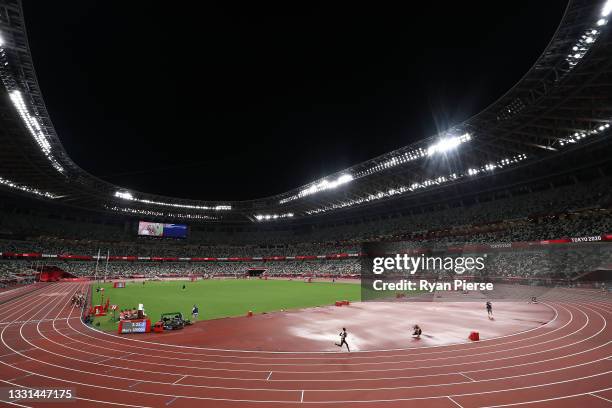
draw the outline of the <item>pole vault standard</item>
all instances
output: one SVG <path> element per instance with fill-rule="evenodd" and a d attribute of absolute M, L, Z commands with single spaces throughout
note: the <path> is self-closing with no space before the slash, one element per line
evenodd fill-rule
<path fill-rule="evenodd" d="M 106 282 L 107 276 L 108 267 L 110 252 L 109 248 L 107 251 L 106 263 L 105 266 L 103 282 Z"/>
<path fill-rule="evenodd" d="M 98 267 L 100 256 L 100 249 L 98 249 L 98 253 L 96 259 L 95 271 L 94 276 L 94 280 L 96 281 L 98 289 L 100 286 L 100 284 L 98 278 Z"/>

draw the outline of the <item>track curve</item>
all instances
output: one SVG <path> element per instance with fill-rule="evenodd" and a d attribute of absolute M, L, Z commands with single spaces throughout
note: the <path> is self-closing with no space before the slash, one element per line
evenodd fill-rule
<path fill-rule="evenodd" d="M 508 407 L 512 406 L 565 407 L 587 406 L 591 408 L 612 406 L 612 332 L 609 324 L 612 304 L 608 296 L 591 291 L 571 290 L 561 291 L 563 298 L 547 304 L 556 312 L 553 320 L 532 330 L 475 343 L 358 353 L 284 353 L 219 350 L 145 342 L 96 331 L 81 323 L 79 311 L 69 304 L 74 291 L 84 290 L 88 283 L 61 283 L 50 285 L 0 304 L 0 379 L 2 387 L 40 387 L 75 388 L 79 406 L 177 407 L 294 407 L 304 404 L 316 407 L 350 405 L 361 407 L 406 407 L 413 403 L 421 407 Z M 49 406 L 45 403 L 18 400 L 4 402 L 13 406 Z"/>

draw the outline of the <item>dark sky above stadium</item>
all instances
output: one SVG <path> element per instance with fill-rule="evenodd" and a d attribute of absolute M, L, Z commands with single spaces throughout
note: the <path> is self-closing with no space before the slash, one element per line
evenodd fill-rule
<path fill-rule="evenodd" d="M 272 6 L 256 2 L 234 2 L 52 1 L 24 0 L 24 9 L 32 53 L 45 100 L 58 134 L 71 157 L 82 168 L 110 182 L 136 190 L 189 198 L 227 200 L 256 198 L 280 193 L 435 133 L 472 116 L 503 94 L 531 67 L 549 41 L 561 19 L 567 1 L 397 2 L 398 6 L 373 1 L 367 4 L 327 2 L 286 2 Z"/>

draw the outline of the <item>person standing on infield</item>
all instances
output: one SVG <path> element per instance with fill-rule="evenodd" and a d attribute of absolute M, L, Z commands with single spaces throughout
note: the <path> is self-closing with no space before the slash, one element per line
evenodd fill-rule
<path fill-rule="evenodd" d="M 194 304 L 193 308 L 192 309 L 192 319 L 194 322 L 197 321 L 198 316 L 199 312 L 198 306 Z"/>
<path fill-rule="evenodd" d="M 348 344 L 346 341 L 347 333 L 346 328 L 343 328 L 339 335 L 341 339 L 341 341 L 339 344 L 337 343 L 334 344 L 342 348 L 343 345 L 346 345 L 348 351 L 350 352 L 350 349 Z"/>

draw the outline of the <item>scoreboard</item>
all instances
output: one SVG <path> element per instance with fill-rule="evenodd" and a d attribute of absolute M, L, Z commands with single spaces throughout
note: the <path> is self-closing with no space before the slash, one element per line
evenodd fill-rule
<path fill-rule="evenodd" d="M 131 320 L 124 320 L 120 321 L 118 329 L 118 333 L 121 334 L 142 333 L 146 333 L 150 332 L 151 326 L 151 321 L 148 319 L 135 319 Z"/>

